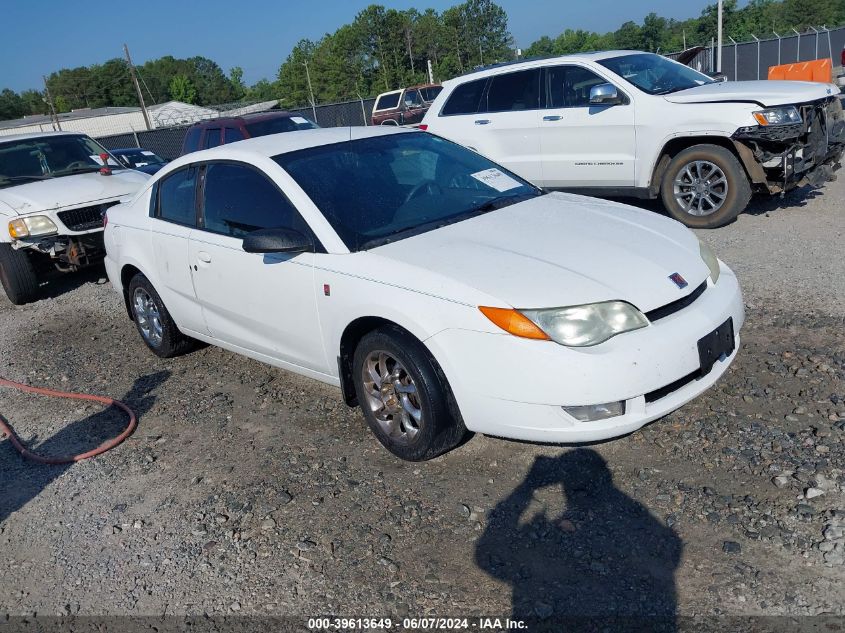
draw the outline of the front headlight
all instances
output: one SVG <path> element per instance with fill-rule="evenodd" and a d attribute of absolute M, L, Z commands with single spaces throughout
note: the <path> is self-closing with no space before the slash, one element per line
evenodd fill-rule
<path fill-rule="evenodd" d="M 802 122 L 801 116 L 798 110 L 795 106 L 786 106 L 782 107 L 770 108 L 752 113 L 759 125 L 764 126 L 793 124 Z"/>
<path fill-rule="evenodd" d="M 610 301 L 599 303 L 550 309 L 528 310 L 519 311 L 558 344 L 575 347 L 592 346 L 603 342 L 618 334 L 648 326 L 649 322 L 645 316 L 631 304 L 620 301 Z"/>
<path fill-rule="evenodd" d="M 720 272 L 720 265 L 716 256 L 709 246 L 703 242 L 699 240 L 701 258 L 708 267 L 710 271 L 710 276 L 714 284 L 717 282 Z"/>
<path fill-rule="evenodd" d="M 29 237 L 36 237 L 56 234 L 58 230 L 54 222 L 48 216 L 31 216 L 14 220 L 9 223 L 8 230 L 11 237 L 17 239 Z"/>

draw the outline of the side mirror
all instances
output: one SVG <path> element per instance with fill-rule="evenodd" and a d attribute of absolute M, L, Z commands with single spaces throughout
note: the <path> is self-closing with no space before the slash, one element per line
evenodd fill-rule
<path fill-rule="evenodd" d="M 293 229 L 281 228 L 255 230 L 243 237 L 243 251 L 251 253 L 288 253 L 311 252 L 315 249 L 311 238 Z"/>
<path fill-rule="evenodd" d="M 704 73 L 717 82 L 725 82 L 729 80 L 726 74 L 719 72 L 712 72 L 714 73 L 707 72 L 709 73 Z"/>
<path fill-rule="evenodd" d="M 615 105 L 621 104 L 622 100 L 615 86 L 609 83 L 604 83 L 593 86 L 590 91 L 590 105 L 596 105 L 600 106 Z"/>

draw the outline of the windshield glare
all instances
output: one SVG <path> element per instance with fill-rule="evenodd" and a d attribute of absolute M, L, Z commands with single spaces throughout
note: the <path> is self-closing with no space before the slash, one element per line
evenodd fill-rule
<path fill-rule="evenodd" d="M 632 54 L 600 60 L 598 63 L 619 75 L 638 88 L 649 94 L 666 94 L 714 82 L 711 78 L 691 68 L 657 54 L 643 53 Z"/>
<path fill-rule="evenodd" d="M 99 155 L 107 152 L 104 148 L 86 136 L 72 136 L 68 135 L 36 138 L 0 143 L 0 188 L 32 181 L 90 171 L 98 170 L 103 166 Z"/>
<path fill-rule="evenodd" d="M 350 250 L 357 251 L 421 233 L 486 212 L 525 198 L 541 195 L 542 191 L 476 153 L 453 143 L 427 133 L 412 132 L 373 137 L 311 148 L 277 156 L 273 159 L 289 173 L 320 210 Z"/>

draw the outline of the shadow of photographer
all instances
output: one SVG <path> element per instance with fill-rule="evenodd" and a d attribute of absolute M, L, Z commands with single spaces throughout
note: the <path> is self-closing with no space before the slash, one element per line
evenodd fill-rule
<path fill-rule="evenodd" d="M 475 556 L 478 566 L 492 576 L 509 584 L 512 589 L 512 618 L 530 622 L 529 631 L 591 630 L 676 631 L 676 593 L 674 575 L 682 554 L 682 543 L 675 531 L 654 518 L 646 507 L 617 489 L 604 459 L 592 449 L 578 448 L 553 458 L 538 457 L 523 482 L 491 512 L 485 532 L 477 543 Z M 539 500 L 536 493 L 545 488 L 558 486 L 565 500 L 560 512 Z"/>

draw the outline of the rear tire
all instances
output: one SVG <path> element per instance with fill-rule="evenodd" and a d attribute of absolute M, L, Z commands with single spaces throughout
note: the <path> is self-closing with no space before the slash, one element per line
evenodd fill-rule
<path fill-rule="evenodd" d="M 9 300 L 15 305 L 22 305 L 36 300 L 39 294 L 38 279 L 32 262 L 27 254 L 22 250 L 14 250 L 10 244 L 4 243 L 0 245 L 0 281 Z"/>
<path fill-rule="evenodd" d="M 455 400 L 442 369 L 426 347 L 410 334 L 397 326 L 386 326 L 366 334 L 357 345 L 353 360 L 353 379 L 358 401 L 368 425 L 381 444 L 397 457 L 409 461 L 423 461 L 431 459 L 456 447 L 465 436 L 467 432 Z"/>
<path fill-rule="evenodd" d="M 137 273 L 131 280 L 129 286 L 129 298 L 131 314 L 142 340 L 153 353 L 162 358 L 169 358 L 183 354 L 194 348 L 195 341 L 180 332 L 160 297 L 148 279 L 142 273 Z"/>
<path fill-rule="evenodd" d="M 717 145 L 701 144 L 684 149 L 672 159 L 667 168 L 661 184 L 661 199 L 670 216 L 691 228 L 716 228 L 732 222 L 747 206 L 752 194 L 749 181 L 741 164 L 730 151 Z"/>

